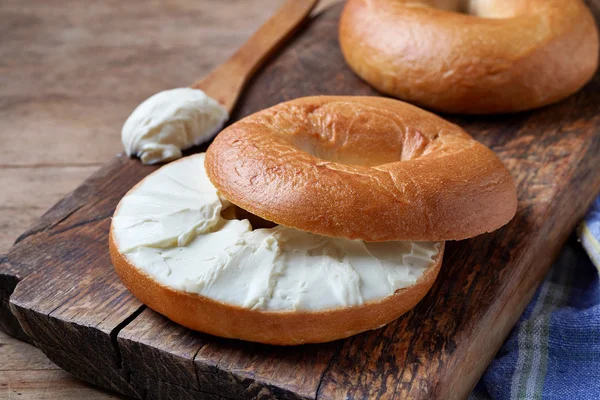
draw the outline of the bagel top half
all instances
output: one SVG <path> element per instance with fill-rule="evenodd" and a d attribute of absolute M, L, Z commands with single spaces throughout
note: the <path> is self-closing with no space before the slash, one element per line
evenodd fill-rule
<path fill-rule="evenodd" d="M 339 40 L 344 57 L 352 69 L 362 78 L 381 92 L 437 111 L 473 114 L 521 111 L 554 103 L 576 92 L 592 78 L 598 66 L 598 31 L 592 14 L 581 0 L 476 0 L 466 1 L 436 0 L 348 0 L 341 17 L 339 29 Z"/>
<path fill-rule="evenodd" d="M 427 241 L 460 240 L 495 230 L 507 223 L 515 214 L 517 202 L 515 184 L 508 170 L 492 151 L 472 138 L 457 126 L 421 109 L 396 100 L 377 97 L 350 97 L 319 96 L 301 98 L 280 104 L 246 117 L 222 131 L 208 149 L 205 164 L 208 177 L 223 196 L 236 205 L 267 220 L 286 226 L 327 236 L 370 241 L 389 241 L 402 240 Z"/>

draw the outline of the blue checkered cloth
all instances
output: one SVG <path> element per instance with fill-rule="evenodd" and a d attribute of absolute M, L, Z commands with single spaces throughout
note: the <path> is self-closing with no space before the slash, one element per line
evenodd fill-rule
<path fill-rule="evenodd" d="M 499 352 L 470 396 L 470 400 L 489 399 L 517 399 L 600 400 L 600 281 L 597 276 L 600 269 L 600 195 L 595 201 L 586 217 L 577 230 L 579 242 L 575 236 L 566 244 L 559 257 Z"/>

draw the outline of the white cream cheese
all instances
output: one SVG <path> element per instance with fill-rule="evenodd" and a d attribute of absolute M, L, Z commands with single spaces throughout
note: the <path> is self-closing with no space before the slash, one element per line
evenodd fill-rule
<path fill-rule="evenodd" d="M 163 284 L 177 290 L 199 294 L 218 301 L 242 307 L 273 311 L 296 310 L 321 310 L 356 305 L 390 296 L 398 289 L 411 286 L 433 262 L 440 249 L 440 242 L 394 242 L 372 243 L 321 236 L 281 226 L 268 229 L 253 229 L 248 220 L 228 220 L 221 217 L 221 211 L 231 204 L 220 197 L 206 175 L 204 167 L 204 154 L 198 154 L 164 166 L 149 176 L 123 198 L 112 220 L 114 236 L 117 246 L 130 262 Z"/>
<path fill-rule="evenodd" d="M 201 90 L 189 88 L 179 88 L 160 92 L 152 96 L 140 104 L 127 119 L 122 129 L 122 141 L 126 152 L 128 156 L 137 155 L 144 164 L 153 164 L 180 158 L 183 150 L 210 140 L 222 127 L 229 117 L 227 110 Z"/>

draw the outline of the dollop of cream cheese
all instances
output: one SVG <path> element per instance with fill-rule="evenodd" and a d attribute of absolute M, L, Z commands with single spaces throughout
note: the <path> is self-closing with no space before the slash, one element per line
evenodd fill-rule
<path fill-rule="evenodd" d="M 231 204 L 221 197 L 204 172 L 204 152 L 164 166 L 149 176 L 127 194 L 119 204 L 112 221 L 113 235 L 119 250 L 134 265 L 161 283 L 174 289 L 197 294 L 222 302 L 247 308 L 273 311 L 302 310 L 315 311 L 357 305 L 392 295 L 396 290 L 414 285 L 426 269 L 432 265 L 440 249 L 440 242 L 390 242 L 374 243 L 321 236 L 281 226 L 268 229 L 253 229 L 248 220 L 226 220 L 220 213 Z"/>
<path fill-rule="evenodd" d="M 201 90 L 190 88 L 177 88 L 160 92 L 152 96 L 140 104 L 126 120 L 121 133 L 123 145 L 127 154 L 138 156 L 144 164 L 152 164 L 174 160 L 182 157 L 182 150 L 201 144 L 211 139 L 222 127 L 229 118 L 228 111 L 216 101 Z"/>

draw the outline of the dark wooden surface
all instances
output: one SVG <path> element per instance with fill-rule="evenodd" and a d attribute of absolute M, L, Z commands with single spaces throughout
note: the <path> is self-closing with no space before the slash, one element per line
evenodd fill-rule
<path fill-rule="evenodd" d="M 583 91 L 557 105 L 534 112 L 490 117 L 450 117 L 478 139 L 495 150 L 511 170 L 518 184 L 519 206 L 516 218 L 502 230 L 467 241 L 449 243 L 442 271 L 430 294 L 412 311 L 383 329 L 328 344 L 282 348 L 221 339 L 184 329 L 143 306 L 125 290 L 112 270 L 107 249 L 107 233 L 113 208 L 128 189 L 154 169 L 121 157 L 115 158 L 39 220 L 0 261 L 0 319 L 2 327 L 17 335 L 23 330 L 55 363 L 85 380 L 137 398 L 166 399 L 194 396 L 207 399 L 278 398 L 465 398 L 486 367 L 526 305 L 556 254 L 600 187 L 597 165 L 600 161 L 600 80 L 598 76 Z M 336 36 L 339 7 L 335 7 L 317 19 L 251 83 L 233 119 L 284 100 L 311 94 L 375 94 L 346 68 L 338 48 Z M 600 12 L 600 0 L 592 3 L 596 17 Z"/>

